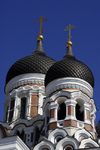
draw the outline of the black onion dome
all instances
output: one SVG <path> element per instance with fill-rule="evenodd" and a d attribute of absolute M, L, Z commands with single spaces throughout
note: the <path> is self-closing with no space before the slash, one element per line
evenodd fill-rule
<path fill-rule="evenodd" d="M 46 56 L 46 54 L 45 54 L 43 49 L 42 42 L 40 39 L 38 42 L 37 40 L 37 44 L 36 48 L 32 54 L 21 59 L 14 63 L 9 70 L 6 77 L 6 84 L 13 78 L 19 75 L 21 75 L 27 73 L 39 73 L 46 74 L 48 70 L 56 61 L 51 58 Z"/>
<path fill-rule="evenodd" d="M 67 77 L 71 77 L 78 78 L 82 79 L 86 81 L 93 87 L 94 87 L 94 79 L 93 75 L 91 71 L 88 67 L 88 66 L 83 63 L 82 62 L 77 60 L 74 56 L 72 51 L 72 47 L 70 45 L 68 48 L 67 46 L 67 50 L 66 53 L 64 57 L 61 61 L 57 62 L 51 66 L 51 67 L 48 71 L 46 75 L 45 81 L 45 85 L 46 87 L 48 83 L 49 84 L 52 81 L 59 78 Z"/>
<path fill-rule="evenodd" d="M 96 127 L 96 131 L 98 135 L 98 138 L 100 138 L 100 119 Z"/>

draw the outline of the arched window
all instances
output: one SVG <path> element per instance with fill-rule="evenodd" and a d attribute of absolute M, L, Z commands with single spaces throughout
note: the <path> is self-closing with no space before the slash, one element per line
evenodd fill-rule
<path fill-rule="evenodd" d="M 81 109 L 81 108 L 79 104 L 76 104 L 76 116 L 77 120 L 84 121 L 84 111 L 79 110 Z"/>
<path fill-rule="evenodd" d="M 24 97 L 22 98 L 21 99 L 21 107 L 20 118 L 24 119 L 25 118 L 25 114 L 26 102 L 26 98 Z"/>
<path fill-rule="evenodd" d="M 60 120 L 65 119 L 66 115 L 66 106 L 64 102 L 60 104 L 59 103 L 58 114 L 58 120 Z"/>

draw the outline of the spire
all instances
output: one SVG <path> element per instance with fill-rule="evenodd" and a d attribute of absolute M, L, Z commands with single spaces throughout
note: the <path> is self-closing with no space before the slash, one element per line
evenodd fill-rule
<path fill-rule="evenodd" d="M 41 52 L 45 53 L 43 49 L 43 45 L 41 40 L 38 40 L 37 43 L 37 45 L 34 51 L 35 52 Z"/>
<path fill-rule="evenodd" d="M 45 55 L 43 48 L 43 43 L 42 45 L 43 37 L 41 34 L 45 31 L 42 29 L 42 21 L 48 20 L 46 19 L 48 18 L 44 19 L 46 18 L 41 16 L 38 20 L 39 21 L 34 22 L 37 23 L 41 22 L 40 23 L 40 28 L 39 26 L 40 31 L 36 33 L 38 33 L 39 34 L 37 38 L 37 45 L 34 51 L 35 52 L 43 52 Z"/>
<path fill-rule="evenodd" d="M 72 42 L 70 40 L 72 39 L 71 34 L 71 29 L 76 28 L 72 26 L 74 25 L 72 25 L 68 24 L 70 25 L 65 28 L 67 29 L 64 29 L 64 31 L 69 30 L 69 32 L 68 36 L 69 36 L 68 40 L 69 40 L 66 45 L 67 45 L 67 48 L 65 56 L 69 57 L 67 56 L 71 57 L 74 57 L 72 49 Z"/>

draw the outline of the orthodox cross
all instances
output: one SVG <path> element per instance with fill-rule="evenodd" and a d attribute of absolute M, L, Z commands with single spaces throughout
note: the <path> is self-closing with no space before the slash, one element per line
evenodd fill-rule
<path fill-rule="evenodd" d="M 68 24 L 70 25 L 65 28 L 67 29 L 64 29 L 64 31 L 69 30 L 69 32 L 68 36 L 69 36 L 68 40 L 70 41 L 72 39 L 71 34 L 71 29 L 76 28 L 72 26 L 74 25 L 72 25 Z"/>
<path fill-rule="evenodd" d="M 48 18 L 44 19 L 46 17 L 42 17 L 42 16 L 38 19 L 39 20 L 34 23 L 39 23 L 40 21 L 40 28 L 39 26 L 40 32 L 36 32 L 40 35 L 45 31 L 43 30 L 42 32 L 42 21 L 48 20 L 46 19 Z"/>

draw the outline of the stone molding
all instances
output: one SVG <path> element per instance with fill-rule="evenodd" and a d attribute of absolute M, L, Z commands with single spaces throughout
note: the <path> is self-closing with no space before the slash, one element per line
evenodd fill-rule
<path fill-rule="evenodd" d="M 65 100 L 69 99 L 73 99 L 73 100 L 77 101 L 77 99 L 81 99 L 85 101 L 85 99 L 87 103 L 91 103 L 93 106 L 95 111 L 92 112 L 96 112 L 96 108 L 94 102 L 94 100 L 90 98 L 85 94 L 80 91 L 75 91 L 71 92 L 67 91 L 58 91 L 58 92 L 51 96 L 52 97 L 47 97 L 45 101 L 44 100 L 43 110 L 44 110 L 48 102 L 49 103 L 53 103 L 54 101 L 55 105 L 58 101 L 58 100 L 60 97 L 65 99 Z M 56 102 L 55 100 L 56 98 Z"/>
<path fill-rule="evenodd" d="M 4 149 L 8 150 L 10 149 L 11 150 L 16 150 L 14 149 L 19 150 L 29 150 L 29 149 L 25 143 L 17 136 L 13 136 L 11 137 L 7 138 L 9 137 L 0 139 L 0 150 L 6 150 Z"/>
<path fill-rule="evenodd" d="M 22 90 L 25 94 L 26 93 L 30 91 L 30 93 L 37 92 L 37 91 L 40 92 L 44 93 L 45 92 L 45 88 L 46 87 L 42 86 L 41 87 L 36 85 L 32 86 L 26 85 L 27 86 L 16 88 L 18 89 L 15 89 L 9 93 L 9 96 L 11 96 L 17 93 L 18 94 L 16 95 L 21 94 Z M 14 97 L 15 97 L 15 96 L 14 95 Z"/>
<path fill-rule="evenodd" d="M 71 145 L 75 148 L 73 149 L 78 149 L 79 145 L 78 141 L 75 139 L 71 137 L 65 137 L 64 139 L 60 140 L 56 146 L 56 150 L 58 150 L 62 149 L 67 145 Z"/>
<path fill-rule="evenodd" d="M 55 140 L 57 137 L 58 136 L 62 136 L 62 138 L 65 138 L 68 134 L 66 131 L 66 130 L 58 128 L 57 128 L 51 132 L 48 137 L 48 140 L 52 142 L 54 144 L 55 144 Z"/>
<path fill-rule="evenodd" d="M 86 139 L 84 139 L 82 140 L 80 145 L 79 148 L 92 147 L 90 148 L 94 147 L 92 148 L 96 147 L 100 147 L 99 146 L 95 141 L 90 138 Z"/>
<path fill-rule="evenodd" d="M 74 138 L 78 140 L 80 142 L 81 142 L 79 138 L 81 137 L 85 137 L 82 139 L 87 139 L 91 137 L 92 138 L 94 137 L 88 132 L 84 129 L 82 129 L 75 132 L 77 133 L 74 134 Z"/>
<path fill-rule="evenodd" d="M 50 141 L 44 140 L 42 141 L 38 144 L 35 146 L 33 150 L 42 150 L 43 149 L 54 150 L 54 146 Z"/>
<path fill-rule="evenodd" d="M 5 88 L 5 93 L 8 94 L 9 92 L 15 88 L 16 88 L 23 85 L 32 84 L 40 84 L 44 85 L 44 82 L 45 74 L 35 73 L 26 73 L 28 74 L 23 74 L 16 77 L 15 77 L 8 82 Z"/>
<path fill-rule="evenodd" d="M 18 120 L 13 122 L 9 125 L 8 123 L 0 123 L 5 129 L 9 131 L 10 129 L 10 133 L 11 132 L 15 131 L 18 126 L 23 126 L 24 128 L 33 126 L 34 124 L 34 126 L 37 125 L 38 126 L 40 124 L 44 125 L 43 124 L 43 116 L 42 116 L 38 114 L 38 115 L 30 120 L 22 119 L 18 119 Z"/>
<path fill-rule="evenodd" d="M 91 99 L 93 95 L 93 89 L 91 85 L 85 81 L 81 79 L 77 78 L 66 77 L 66 78 L 57 79 L 49 83 L 46 88 L 46 95 L 47 97 L 52 93 L 58 90 L 60 90 L 66 88 L 71 88 L 80 90 L 86 93 L 87 93 L 87 94 Z"/>

